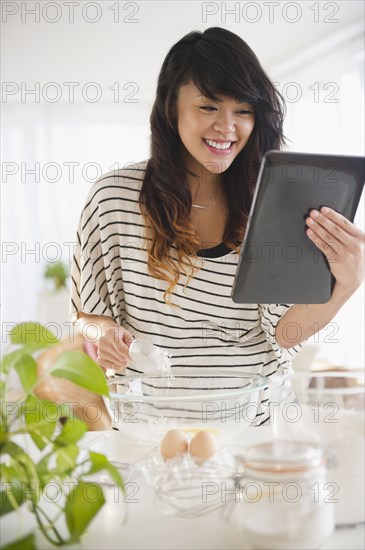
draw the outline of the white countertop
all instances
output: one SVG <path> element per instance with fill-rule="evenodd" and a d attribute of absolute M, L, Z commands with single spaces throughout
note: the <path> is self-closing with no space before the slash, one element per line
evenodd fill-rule
<path fill-rule="evenodd" d="M 130 476 L 126 498 L 116 488 L 104 490 L 107 502 L 93 521 L 84 535 L 81 544 L 67 547 L 78 549 L 159 549 L 235 549 L 250 550 L 251 548 L 236 520 L 239 508 L 235 510 L 228 523 L 222 519 L 220 510 L 198 517 L 188 519 L 163 515 L 156 508 L 153 489 L 148 485 L 143 475 L 136 471 L 136 477 Z M 85 435 L 83 442 L 86 446 L 92 446 L 93 450 L 104 453 L 111 459 L 132 463 L 151 452 L 151 448 L 126 440 L 116 431 L 109 432 L 90 432 Z M 320 548 L 324 550 L 356 550 L 365 548 L 365 534 L 364 527 L 336 530 L 333 534 Z M 13 539 L 15 532 L 19 537 L 28 532 L 33 520 L 27 511 L 22 509 L 19 513 L 8 514 L 1 522 L 2 544 Z M 271 433 L 265 428 L 257 429 L 253 428 L 246 431 L 245 444 L 249 438 L 250 443 L 268 440 Z M 38 540 L 38 548 L 51 548 L 46 540 L 39 535 Z"/>

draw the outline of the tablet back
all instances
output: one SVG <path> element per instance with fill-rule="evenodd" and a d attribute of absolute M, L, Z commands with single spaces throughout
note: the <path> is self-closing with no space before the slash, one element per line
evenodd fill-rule
<path fill-rule="evenodd" d="M 324 303 L 330 299 L 335 280 L 330 271 L 327 259 L 305 234 L 306 227 L 305 221 L 311 209 L 318 209 L 322 206 L 329 206 L 353 221 L 363 188 L 365 175 L 364 157 L 355 157 L 335 155 L 323 155 L 289 152 L 269 151 L 263 159 L 241 251 L 231 297 L 236 303 Z"/>

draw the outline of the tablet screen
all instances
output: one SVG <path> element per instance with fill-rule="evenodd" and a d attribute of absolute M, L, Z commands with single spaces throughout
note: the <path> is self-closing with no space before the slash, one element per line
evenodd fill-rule
<path fill-rule="evenodd" d="M 319 208 L 326 205 L 334 209 L 353 221 L 363 188 L 365 175 L 364 158 L 335 155 L 321 155 L 300 153 L 269 151 L 263 159 L 246 230 L 242 245 L 231 298 L 238 303 L 323 303 L 329 301 L 335 281 L 330 271 L 329 262 L 326 257 L 306 235 L 306 219 L 310 210 Z"/>

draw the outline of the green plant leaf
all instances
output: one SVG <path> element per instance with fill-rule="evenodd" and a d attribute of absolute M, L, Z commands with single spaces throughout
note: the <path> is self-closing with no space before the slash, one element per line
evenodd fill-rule
<path fill-rule="evenodd" d="M 65 513 L 66 523 L 72 538 L 72 542 L 77 541 L 83 533 L 89 524 L 98 512 L 105 502 L 105 498 L 102 489 L 97 483 L 85 482 L 80 480 L 76 487 L 73 488 L 68 495 L 66 500 Z"/>
<path fill-rule="evenodd" d="M 71 444 L 61 448 L 57 450 L 56 459 L 56 469 L 52 471 L 58 475 L 63 475 L 70 472 L 74 470 L 76 466 L 76 463 L 79 452 L 79 448 L 75 444 Z"/>
<path fill-rule="evenodd" d="M 109 474 L 112 479 L 116 482 L 123 492 L 125 491 L 125 488 L 123 480 L 117 468 L 111 464 L 105 455 L 89 451 L 90 469 L 86 473 L 86 475 L 95 473 L 101 470 L 106 470 Z"/>
<path fill-rule="evenodd" d="M 65 351 L 59 355 L 53 367 L 48 372 L 54 376 L 67 379 L 76 384 L 97 394 L 108 396 L 109 394 L 105 376 L 101 368 L 88 356 L 82 352 L 77 352 Z"/>
<path fill-rule="evenodd" d="M 10 454 L 6 462 L 1 464 L 0 469 L 1 477 L 2 481 L 9 483 L 21 483 L 24 488 L 28 481 L 27 472 L 23 465 L 21 461 L 24 452 L 23 450 L 23 454 L 20 454 L 13 458 Z"/>
<path fill-rule="evenodd" d="M 27 354 L 23 354 L 15 360 L 14 364 L 14 368 L 18 374 L 23 388 L 26 393 L 35 385 L 37 378 L 37 365 L 35 361 L 31 355 Z"/>
<path fill-rule="evenodd" d="M 3 413 L 3 410 L 1 413 L 0 434 L 0 448 L 2 448 L 7 441 L 9 437 L 9 432 L 7 419 Z M 1 403 L 1 408 L 3 408 L 4 404 L 4 402 Z"/>
<path fill-rule="evenodd" d="M 11 442 L 5 445 L 6 449 L 4 454 L 8 454 L 10 457 L 6 464 L 1 464 L 1 476 L 3 481 L 12 484 L 8 492 L 8 497 L 13 507 L 17 507 L 17 500 L 12 494 L 18 490 L 17 485 L 21 484 L 21 491 L 25 491 L 25 499 L 32 501 L 34 503 L 38 503 L 40 496 L 39 479 L 35 462 L 31 458 L 27 452 L 22 449 L 21 452 L 12 446 Z"/>
<path fill-rule="evenodd" d="M 15 458 L 19 455 L 25 454 L 23 448 L 18 445 L 12 441 L 9 441 L 1 447 L 1 455 L 6 454 L 10 455 L 11 457 Z"/>
<path fill-rule="evenodd" d="M 44 456 L 40 460 L 36 465 L 36 469 L 38 477 L 40 481 L 40 488 L 43 492 L 44 487 L 52 480 L 54 476 L 54 472 L 50 469 L 49 464 L 50 460 L 53 455 L 53 450 Z"/>
<path fill-rule="evenodd" d="M 21 483 L 17 480 L 6 480 L 5 482 L 3 478 L 3 483 L 9 483 L 9 486 L 5 490 L 0 492 L 0 516 L 6 515 L 8 513 L 19 507 L 22 503 L 26 501 L 26 496 L 24 488 L 24 484 Z"/>
<path fill-rule="evenodd" d="M 10 340 L 12 344 L 25 344 L 35 346 L 39 348 L 47 347 L 52 344 L 57 343 L 59 340 L 54 334 L 41 324 L 36 322 L 23 322 L 13 327 L 9 334 L 10 334 Z"/>
<path fill-rule="evenodd" d="M 34 533 L 30 533 L 24 537 L 13 542 L 3 547 L 2 546 L 2 550 L 36 550 L 36 545 Z"/>
<path fill-rule="evenodd" d="M 64 425 L 61 432 L 58 436 L 54 441 L 54 444 L 59 445 L 67 445 L 75 442 L 81 439 L 87 430 L 87 425 L 83 422 L 75 417 L 76 418 L 68 419 Z"/>
<path fill-rule="evenodd" d="M 50 452 L 41 459 L 36 466 L 38 476 L 39 476 L 41 487 L 42 491 L 46 485 L 57 478 L 62 478 L 66 475 L 68 475 L 73 472 L 76 466 L 78 457 L 80 450 L 75 444 L 68 444 L 70 445 L 59 447 L 54 447 L 51 452 Z M 51 463 L 56 465 L 51 468 Z"/>
<path fill-rule="evenodd" d="M 27 484 L 26 491 L 27 489 L 27 499 L 33 502 L 37 503 L 39 499 L 40 495 L 39 488 L 39 480 L 36 467 L 36 463 L 32 460 L 30 456 L 24 452 L 21 456 L 18 457 L 18 463 L 24 470 L 26 478 Z"/>
<path fill-rule="evenodd" d="M 6 384 L 4 380 L 0 380 L 0 398 L 2 402 L 4 398 L 6 393 Z"/>
<path fill-rule="evenodd" d="M 57 404 L 50 401 L 39 399 L 33 395 L 29 395 L 23 405 L 23 412 L 27 428 L 32 439 L 39 449 L 42 451 L 51 440 L 59 418 L 61 413 L 60 407 Z"/>
<path fill-rule="evenodd" d="M 16 361 L 24 354 L 24 350 L 22 349 L 18 349 L 4 356 L 0 364 L 0 369 L 2 373 L 7 374 L 13 367 Z"/>
<path fill-rule="evenodd" d="M 124 494 L 125 492 L 125 488 L 123 479 L 120 473 L 116 467 L 109 463 L 108 462 L 107 470 L 111 478 L 116 482 L 123 492 Z"/>
<path fill-rule="evenodd" d="M 92 474 L 104 469 L 105 469 L 108 463 L 108 460 L 106 456 L 102 454 L 90 451 L 89 452 L 90 467 L 89 470 L 85 473 L 90 474 Z"/>

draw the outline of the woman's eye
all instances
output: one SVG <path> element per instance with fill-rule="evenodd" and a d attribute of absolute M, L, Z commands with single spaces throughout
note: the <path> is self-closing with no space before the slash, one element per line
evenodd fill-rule
<path fill-rule="evenodd" d="M 212 106 L 200 106 L 199 109 L 204 110 L 208 112 L 216 111 L 217 109 L 216 107 Z M 253 111 L 247 109 L 243 109 L 238 111 L 239 114 L 244 115 L 249 114 L 253 114 Z"/>

